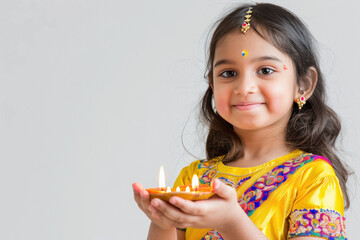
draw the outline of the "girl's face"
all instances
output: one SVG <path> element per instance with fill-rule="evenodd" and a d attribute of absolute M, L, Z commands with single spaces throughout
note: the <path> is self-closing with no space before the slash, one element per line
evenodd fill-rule
<path fill-rule="evenodd" d="M 251 28 L 245 35 L 239 31 L 234 31 L 228 34 L 217 43 L 214 60 L 213 71 L 213 81 L 212 85 L 216 109 L 220 116 L 233 125 L 235 130 L 239 135 L 242 131 L 266 129 L 266 128 L 279 127 L 284 130 L 289 120 L 293 103 L 296 98 L 299 94 L 299 89 L 296 82 L 296 76 L 295 69 L 290 58 L 254 32 Z"/>

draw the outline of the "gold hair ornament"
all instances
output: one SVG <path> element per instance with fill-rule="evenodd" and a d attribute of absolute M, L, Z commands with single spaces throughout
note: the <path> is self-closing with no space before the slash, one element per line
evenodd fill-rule
<path fill-rule="evenodd" d="M 252 11 L 252 7 L 251 6 L 247 12 L 246 11 L 247 15 L 245 15 L 245 19 L 243 24 L 242 25 L 241 32 L 245 34 L 247 31 L 248 30 L 250 29 L 250 23 L 252 15 L 251 16 Z"/>

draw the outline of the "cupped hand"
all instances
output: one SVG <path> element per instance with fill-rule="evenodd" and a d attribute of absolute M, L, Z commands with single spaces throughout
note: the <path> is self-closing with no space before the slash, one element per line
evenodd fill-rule
<path fill-rule="evenodd" d="M 198 228 L 213 228 L 219 231 L 229 229 L 234 221 L 235 222 L 246 215 L 238 204 L 236 191 L 231 187 L 224 184 L 218 179 L 214 179 L 213 184 L 215 195 L 211 199 L 198 201 L 194 202 L 177 197 L 170 198 L 170 202 L 172 206 L 158 199 L 152 199 L 150 209 L 152 211 L 154 216 L 162 222 L 166 222 L 167 224 L 181 228 L 191 227 Z"/>
<path fill-rule="evenodd" d="M 155 199 L 151 200 L 148 192 L 144 189 L 142 185 L 138 183 L 133 183 L 134 198 L 137 203 L 139 208 L 143 211 L 150 220 L 160 228 L 165 230 L 174 228 L 174 226 L 172 225 L 162 217 L 160 217 L 162 213 L 158 213 L 155 209 L 151 202 L 154 201 Z M 159 199 L 156 199 L 156 200 L 160 201 L 162 205 L 169 205 L 168 207 L 174 207 L 170 205 L 166 203 Z"/>

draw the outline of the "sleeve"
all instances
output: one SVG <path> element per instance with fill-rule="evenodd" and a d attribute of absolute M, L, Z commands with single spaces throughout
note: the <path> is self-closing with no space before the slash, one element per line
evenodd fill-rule
<path fill-rule="evenodd" d="M 192 184 L 192 179 L 193 175 L 197 173 L 198 166 L 200 162 L 200 160 L 192 162 L 189 166 L 183 168 L 175 181 L 173 187 L 175 188 L 179 186 L 190 185 Z"/>
<path fill-rule="evenodd" d="M 343 214 L 344 212 L 344 204 L 342 191 L 339 182 L 331 165 L 325 161 L 320 160 L 310 163 L 302 173 L 301 180 L 299 184 L 299 188 L 289 217 L 289 227 L 288 238 L 304 236 L 322 237 L 328 239 L 346 239 L 345 226 Z"/>

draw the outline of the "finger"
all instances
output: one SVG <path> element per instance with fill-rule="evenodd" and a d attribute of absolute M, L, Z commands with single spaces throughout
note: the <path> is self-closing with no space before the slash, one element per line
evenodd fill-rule
<path fill-rule="evenodd" d="M 170 225 L 171 221 L 165 217 L 162 213 L 152 206 L 150 205 L 151 201 L 149 193 L 143 188 L 141 184 L 137 183 L 133 183 L 132 185 L 134 193 L 134 197 L 139 207 L 152 222 L 162 228 L 167 229 L 170 227 L 174 227 L 175 225 L 174 224 Z"/>
<path fill-rule="evenodd" d="M 149 207 L 151 214 L 151 218 L 152 218 L 154 222 L 161 222 L 163 224 L 175 226 L 175 222 L 167 217 L 163 212 L 157 209 L 151 205 Z"/>
<path fill-rule="evenodd" d="M 146 190 L 142 189 L 144 190 L 140 191 L 140 203 L 143 208 L 147 210 L 150 204 L 150 198 L 149 194 Z"/>
<path fill-rule="evenodd" d="M 178 226 L 180 224 L 188 223 L 192 221 L 190 216 L 180 210 L 172 205 L 160 200 L 161 199 L 154 199 L 151 201 L 151 205 L 157 210 L 156 213 L 161 212 L 163 216 L 167 218 L 168 220 L 166 221 L 171 221 L 171 224 L 174 225 Z"/>
<path fill-rule="evenodd" d="M 154 213 L 152 213 L 152 219 L 153 217 L 155 221 L 160 222 L 163 224 L 169 225 L 178 228 L 186 228 L 191 226 L 191 225 L 185 222 L 178 222 L 173 220 L 169 218 L 163 213 L 161 211 L 157 211 Z"/>
<path fill-rule="evenodd" d="M 207 205 L 205 204 L 201 204 L 205 201 L 199 201 L 195 202 L 183 199 L 179 197 L 173 197 L 168 201 L 176 207 L 180 209 L 184 212 L 188 214 L 193 215 L 200 216 L 207 212 Z"/>
<path fill-rule="evenodd" d="M 142 190 L 144 189 L 142 185 L 139 183 L 134 183 L 132 184 L 133 190 L 133 191 L 138 193 Z"/>
<path fill-rule="evenodd" d="M 140 209 L 141 209 L 144 211 L 148 211 L 148 207 L 150 204 L 150 200 L 148 192 L 143 188 L 141 184 L 137 183 L 135 183 L 133 184 L 134 196 L 135 200 L 137 203 Z"/>
<path fill-rule="evenodd" d="M 133 183 L 132 185 L 134 194 L 134 198 L 137 203 L 140 204 L 141 199 L 140 195 L 140 191 L 142 186 L 138 183 Z"/>
<path fill-rule="evenodd" d="M 230 199 L 234 197 L 235 195 L 235 191 L 232 187 L 228 186 L 218 179 L 214 179 L 212 184 L 214 191 L 214 193 L 218 195 L 220 197 L 226 199 Z"/>

